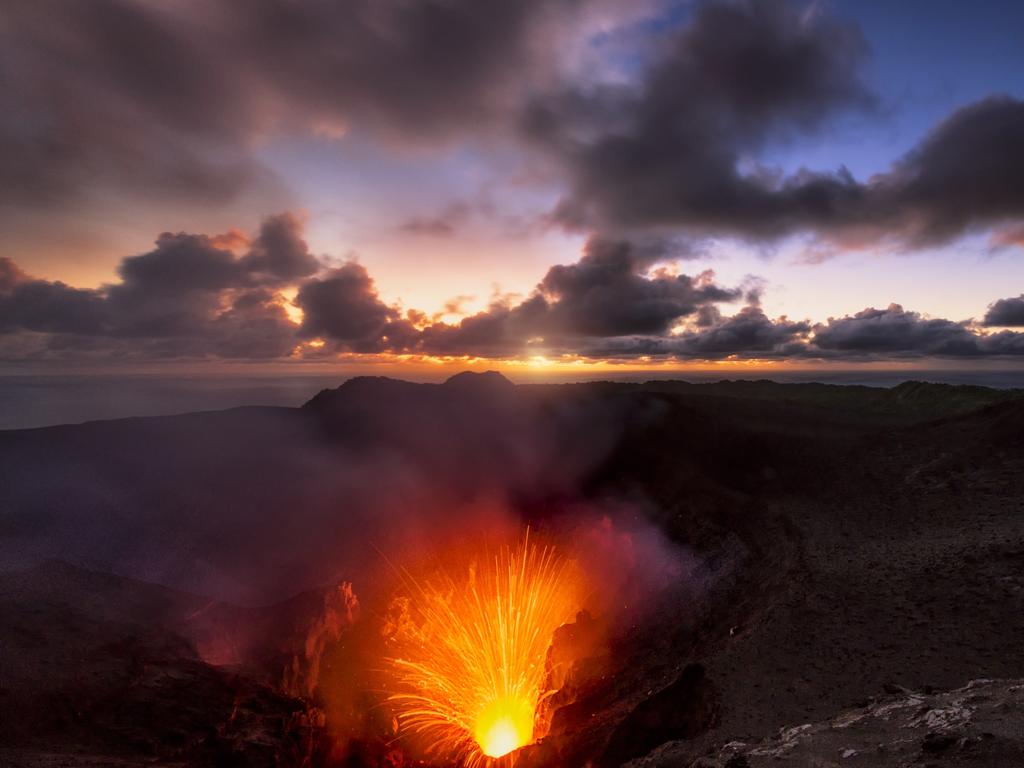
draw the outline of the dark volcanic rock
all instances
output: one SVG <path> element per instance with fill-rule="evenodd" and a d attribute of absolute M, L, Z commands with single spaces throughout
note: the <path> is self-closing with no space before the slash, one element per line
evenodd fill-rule
<path fill-rule="evenodd" d="M 922 750 L 929 753 L 939 753 L 948 749 L 958 742 L 959 738 L 956 734 L 937 732 L 928 732 L 922 741 Z"/>
<path fill-rule="evenodd" d="M 606 768 L 614 768 L 633 758 L 644 755 L 665 742 L 690 739 L 714 727 L 718 718 L 718 702 L 714 686 L 706 679 L 704 667 L 693 662 L 687 666 L 675 682 L 642 702 L 623 720 L 613 733 L 599 764 Z"/>
<path fill-rule="evenodd" d="M 843 712 L 828 720 L 783 728 L 777 735 L 752 743 L 733 742 L 692 765 L 713 768 L 788 766 L 842 766 L 852 768 L 900 768 L 939 761 L 936 765 L 1003 768 L 1024 765 L 1024 680 L 977 680 L 960 689 L 932 695 L 914 692 L 886 697 L 867 706 Z M 645 758 L 631 762 L 628 768 L 671 768 L 687 764 L 683 744 L 668 744 Z"/>
<path fill-rule="evenodd" d="M 220 611 L 226 621 L 217 631 L 227 633 L 226 642 L 241 628 L 244 610 L 216 604 L 204 598 L 108 574 L 90 572 L 60 563 L 47 563 L 30 571 L 0 574 L 0 745 L 0 764 L 18 766 L 130 764 L 155 762 L 201 766 L 296 766 L 321 764 L 328 744 L 322 715 L 305 700 L 287 695 L 265 681 L 260 670 L 212 666 L 199 657 L 192 616 L 212 621 Z M 287 604 L 274 620 L 281 642 L 297 631 L 288 625 L 288 619 L 301 621 L 294 604 Z M 212 638 L 213 624 L 203 625 L 199 640 Z M 257 624 L 268 619 L 260 609 L 251 618 Z"/>

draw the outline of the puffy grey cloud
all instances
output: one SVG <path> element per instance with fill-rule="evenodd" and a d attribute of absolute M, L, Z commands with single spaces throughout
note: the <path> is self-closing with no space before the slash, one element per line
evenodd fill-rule
<path fill-rule="evenodd" d="M 679 252 L 676 244 L 658 240 L 629 240 L 592 237 L 587 243 L 581 260 L 573 264 L 552 266 L 528 298 L 515 306 L 502 300 L 454 325 L 436 323 L 424 329 L 416 345 L 419 350 L 434 354 L 471 354 L 497 356 L 523 353 L 530 348 L 571 352 L 583 348 L 585 339 L 664 333 L 677 321 L 712 303 L 739 299 L 741 292 L 716 285 L 710 272 L 693 277 L 650 269 L 663 260 L 673 260 Z"/>
<path fill-rule="evenodd" d="M 104 300 L 97 292 L 73 288 L 59 281 L 52 282 L 25 277 L 0 293 L 0 333 L 22 330 L 45 333 L 72 333 L 95 334 L 107 332 L 109 325 Z"/>
<path fill-rule="evenodd" d="M 263 219 L 257 238 L 251 244 L 248 254 L 242 259 L 242 264 L 246 269 L 259 275 L 262 281 L 287 283 L 316 273 L 320 268 L 320 261 L 310 252 L 302 234 L 302 223 L 298 217 L 290 213 L 286 212 Z"/>
<path fill-rule="evenodd" d="M 547 332 L 578 336 L 609 336 L 664 333 L 678 318 L 692 314 L 702 305 L 717 301 L 732 301 L 739 297 L 737 292 L 724 289 L 711 282 L 709 275 L 693 277 L 663 273 L 647 276 L 643 271 L 670 255 L 659 243 L 639 243 L 595 237 L 588 240 L 583 257 L 576 264 L 552 266 L 540 284 L 539 291 L 549 301 L 549 317 L 545 322 Z"/>
<path fill-rule="evenodd" d="M 674 351 L 683 356 L 705 359 L 713 359 L 735 355 L 761 356 L 765 357 L 785 356 L 797 350 L 811 329 L 810 323 L 803 321 L 791 321 L 784 317 L 771 321 L 759 306 L 750 305 L 743 308 L 735 315 L 701 330 L 683 335 L 674 346 Z"/>
<path fill-rule="evenodd" d="M 53 282 L 32 278 L 9 259 L 0 257 L 0 334 L 22 331 L 41 333 L 102 333 L 108 328 L 106 309 L 102 298 L 96 291 L 73 288 L 59 281 Z"/>
<path fill-rule="evenodd" d="M 380 299 L 373 281 L 365 267 L 355 262 L 348 262 L 343 265 L 304 283 L 295 298 L 295 303 L 303 312 L 303 320 L 299 332 L 300 336 L 307 339 L 318 338 L 331 342 L 334 349 L 367 353 L 388 350 L 402 350 L 416 334 L 409 321 L 403 319 L 398 309 L 387 305 Z"/>
<path fill-rule="evenodd" d="M 978 339 L 979 352 L 984 355 L 1006 356 L 1011 355 L 1024 355 L 1024 333 L 1008 331 L 1004 331 L 983 336 Z"/>
<path fill-rule="evenodd" d="M 738 167 L 770 141 L 817 127 L 837 108 L 870 104 L 870 96 L 858 77 L 857 68 L 866 51 L 859 29 L 786 2 L 701 3 L 691 24 L 679 31 L 635 87 L 620 85 L 588 90 L 570 88 L 536 98 L 525 118 L 525 134 L 561 162 L 571 181 L 571 192 L 561 203 L 555 215 L 568 225 L 622 228 L 683 225 L 699 232 L 730 231 L 752 234 L 778 233 L 787 225 L 768 174 L 742 174 Z"/>
<path fill-rule="evenodd" d="M 868 308 L 854 315 L 830 320 L 826 323 L 815 326 L 814 346 L 821 350 L 858 353 L 900 353 L 952 355 L 970 354 L 977 349 L 977 337 L 964 325 L 943 319 L 926 319 L 916 312 L 908 311 L 898 304 L 892 304 L 884 309 Z"/>
<path fill-rule="evenodd" d="M 8 348 L 26 349 L 45 356 L 66 355 L 121 357 L 205 357 L 277 358 L 290 354 L 297 343 L 295 324 L 286 316 L 285 301 L 276 288 L 320 267 L 305 247 L 298 220 L 286 214 L 266 219 L 252 243 L 238 233 L 214 237 L 188 233 L 160 234 L 152 251 L 124 258 L 118 268 L 119 281 L 96 289 L 75 289 L 60 282 L 31 278 L 8 260 L 0 260 L 0 332 L 7 334 L 48 334 L 45 338 L 6 344 Z M 229 248 L 245 249 L 240 258 Z"/>
<path fill-rule="evenodd" d="M 249 276 L 230 251 L 218 247 L 205 235 L 163 233 L 158 239 L 154 251 L 124 259 L 118 270 L 122 282 L 108 286 L 104 298 L 111 317 L 113 335 L 147 337 L 196 336 L 206 332 L 206 320 L 221 307 L 222 292 L 247 285 Z"/>
<path fill-rule="evenodd" d="M 546 298 L 538 293 L 515 305 L 505 300 L 494 301 L 486 310 L 464 318 L 456 324 L 434 323 L 422 329 L 415 343 L 416 351 L 433 355 L 469 355 L 485 357 L 511 357 L 525 353 L 533 340 L 539 338 L 548 316 L 549 304 Z"/>
<path fill-rule="evenodd" d="M 698 328 L 707 328 L 716 325 L 722 318 L 721 312 L 717 306 L 710 304 L 699 308 L 696 314 L 695 323 Z"/>
<path fill-rule="evenodd" d="M 152 250 L 123 259 L 118 268 L 119 281 L 96 289 L 75 289 L 61 283 L 31 278 L 9 260 L 0 260 L 0 334 L 49 334 L 31 342 L 6 340 L 5 347 L 52 356 L 61 354 L 103 357 L 161 357 L 279 358 L 291 355 L 301 340 L 318 338 L 330 343 L 329 352 L 399 350 L 414 343 L 417 332 L 408 320 L 380 300 L 367 270 L 353 261 L 314 277 L 323 268 L 302 239 L 301 221 L 290 213 L 266 218 L 252 241 L 239 232 L 216 236 L 187 233 L 163 233 Z M 281 288 L 297 286 L 295 304 L 305 313 L 300 326 L 289 318 Z"/>
<path fill-rule="evenodd" d="M 713 360 L 729 358 L 813 359 L 858 361 L 903 359 L 1004 357 L 1024 355 L 1024 334 L 1007 331 L 991 334 L 978 333 L 966 324 L 924 317 L 894 304 L 885 309 L 866 309 L 852 316 L 830 319 L 827 323 L 814 325 L 807 321 L 792 321 L 785 317 L 772 320 L 758 306 L 748 305 L 731 317 L 722 318 L 719 312 L 709 313 L 704 326 L 699 315 L 695 328 L 677 335 L 617 337 L 590 341 L 578 351 L 585 356 L 626 360 L 641 357 L 688 360 L 692 359 Z"/>
<path fill-rule="evenodd" d="M 1020 297 L 999 299 L 990 306 L 983 320 L 983 324 L 989 326 L 1016 327 L 1024 327 L 1024 293 Z"/>
<path fill-rule="evenodd" d="M 978 226 L 1024 218 L 1024 101 L 1006 96 L 994 96 L 957 110 L 936 127 L 916 148 L 895 164 L 892 172 L 871 180 L 867 188 L 873 203 L 868 212 L 919 243 L 942 242 Z"/>
<path fill-rule="evenodd" d="M 239 294 L 228 307 L 216 314 L 211 324 L 212 338 L 216 340 L 212 348 L 206 353 L 225 358 L 252 359 L 275 359 L 289 356 L 295 348 L 295 324 L 290 320 L 278 295 L 265 288 L 258 288 Z"/>
<path fill-rule="evenodd" d="M 1005 96 L 993 96 L 959 109 L 935 126 L 917 146 L 893 164 L 890 170 L 861 183 L 844 171 L 833 175 L 805 172 L 785 181 L 775 192 L 780 215 L 795 214 L 787 219 L 789 231 L 812 231 L 839 246 L 889 242 L 908 249 L 945 243 L 969 232 L 995 226 L 1004 227 L 1024 218 L 1024 101 Z"/>
<path fill-rule="evenodd" d="M 825 324 L 816 325 L 810 353 L 817 351 L 827 356 L 850 357 L 862 356 L 917 357 L 967 357 L 983 355 L 1015 355 L 1024 351 L 1024 334 L 1006 332 L 1002 334 L 984 335 L 974 332 L 965 324 L 938 318 L 926 318 L 897 304 L 892 304 L 884 309 L 869 308 L 850 316 L 830 320 Z"/>
<path fill-rule="evenodd" d="M 103 289 L 112 335 L 145 337 L 202 336 L 210 333 L 210 318 L 224 319 L 216 326 L 225 332 L 232 327 L 225 319 L 251 313 L 256 305 L 245 297 L 263 296 L 264 320 L 290 324 L 280 307 L 270 308 L 268 291 L 250 291 L 262 286 L 278 286 L 291 283 L 318 270 L 321 264 L 309 251 L 301 235 L 301 222 L 293 215 L 286 213 L 264 218 L 257 236 L 250 242 L 240 233 L 215 237 L 184 233 L 164 233 L 157 239 L 155 250 L 123 259 L 117 271 L 122 280 Z M 230 248 L 248 248 L 239 259 Z M 243 302 L 232 310 L 225 310 L 225 304 Z M 279 334 L 271 333 L 276 345 L 280 345 Z"/>
<path fill-rule="evenodd" d="M 812 325 L 806 321 L 794 322 L 783 317 L 773 321 L 766 316 L 760 307 L 753 305 L 744 306 L 732 317 L 723 317 L 717 307 L 709 305 L 696 314 L 695 328 L 674 335 L 617 337 L 594 343 L 585 351 L 588 356 L 624 359 L 640 357 L 715 360 L 733 357 L 744 358 L 780 358 L 804 354 L 805 342 Z"/>

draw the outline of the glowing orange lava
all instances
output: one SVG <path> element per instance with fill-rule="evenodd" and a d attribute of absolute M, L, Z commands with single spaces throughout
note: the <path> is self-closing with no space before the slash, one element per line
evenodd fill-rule
<path fill-rule="evenodd" d="M 538 704 L 553 691 L 546 690 L 545 662 L 555 629 L 573 619 L 578 609 L 579 581 L 574 562 L 559 557 L 552 548 L 531 543 L 528 534 L 516 547 L 506 547 L 471 564 L 462 579 L 446 574 L 421 584 L 412 584 L 410 597 L 401 604 L 403 617 L 395 623 L 394 633 L 400 656 L 389 661 L 399 692 L 390 697 L 402 732 L 416 735 L 428 751 L 471 766 L 486 765 L 541 737 L 546 726 L 537 722 Z"/>

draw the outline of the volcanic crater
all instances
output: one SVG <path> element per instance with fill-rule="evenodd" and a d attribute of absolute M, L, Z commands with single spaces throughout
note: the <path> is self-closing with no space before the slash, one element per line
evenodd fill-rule
<path fill-rule="evenodd" d="M 1024 399 L 1019 391 L 908 382 L 892 389 L 769 382 L 519 385 L 493 374 L 461 374 L 438 386 L 366 377 L 320 393 L 301 408 L 257 408 L 0 432 L 0 556 L 0 762 L 12 766 L 127 765 L 608 767 L 812 765 L 1024 765 L 1024 623 Z M 496 670 L 481 691 L 438 693 L 423 680 L 472 663 Z M 459 696 L 478 706 L 496 691 L 500 700 L 477 734 L 450 709 Z M 567 574 L 535 559 L 547 547 L 582 571 L 586 588 L 562 593 Z M 444 746 L 436 730 L 407 728 L 425 706 L 438 727 L 461 729 L 461 747 Z M 453 627 L 436 622 L 471 613 L 457 654 L 447 650 Z M 519 668 L 487 653 L 529 648 Z M 389 676 L 389 659 L 404 659 L 406 676 Z M 512 670 L 526 681 L 507 702 Z"/>

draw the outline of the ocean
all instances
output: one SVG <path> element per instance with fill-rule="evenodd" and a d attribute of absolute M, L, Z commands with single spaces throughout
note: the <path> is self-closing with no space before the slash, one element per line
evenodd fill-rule
<path fill-rule="evenodd" d="M 94 374 L 54 375 L 0 375 L 0 429 L 21 429 L 97 420 L 215 410 L 252 405 L 298 407 L 322 389 L 338 387 L 350 374 L 316 374 L 245 375 L 241 374 L 164 375 L 160 374 L 106 375 Z M 960 370 L 736 371 L 637 372 L 576 374 L 531 372 L 520 376 L 508 374 L 516 382 L 591 380 L 636 381 L 673 379 L 696 382 L 729 379 L 768 379 L 781 382 L 812 382 L 890 387 L 907 380 L 979 385 L 1000 388 L 1024 387 L 1024 370 Z"/>

